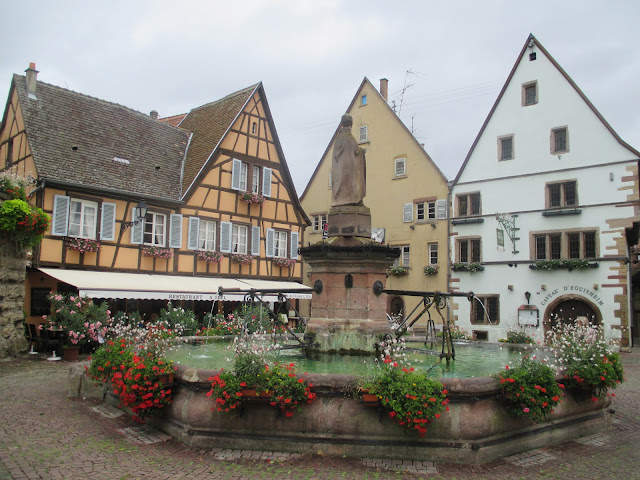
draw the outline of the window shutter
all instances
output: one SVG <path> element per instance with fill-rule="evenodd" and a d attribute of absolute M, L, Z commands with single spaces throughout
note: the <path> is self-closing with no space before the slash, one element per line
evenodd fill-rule
<path fill-rule="evenodd" d="M 198 250 L 199 221 L 199 217 L 189 217 L 188 234 L 188 243 L 187 248 L 190 250 Z"/>
<path fill-rule="evenodd" d="M 182 244 L 182 219 L 184 217 L 180 214 L 170 214 L 170 229 L 169 248 L 181 248 Z"/>
<path fill-rule="evenodd" d="M 260 256 L 260 226 L 252 226 L 251 233 L 251 254 L 256 256 Z"/>
<path fill-rule="evenodd" d="M 70 196 L 54 195 L 54 202 L 51 227 L 51 234 L 57 236 L 66 236 L 68 232 L 68 223 L 70 200 Z"/>
<path fill-rule="evenodd" d="M 230 222 L 220 222 L 220 252 L 225 253 L 230 253 L 231 249 L 232 223 Z"/>
<path fill-rule="evenodd" d="M 403 221 L 404 223 L 413 222 L 413 203 L 407 203 L 403 204 Z"/>
<path fill-rule="evenodd" d="M 297 232 L 291 232 L 291 236 L 290 255 L 291 259 L 298 259 L 299 256 L 298 251 L 299 233 Z"/>
<path fill-rule="evenodd" d="M 100 236 L 101 240 L 111 241 L 115 240 L 115 233 L 116 211 L 116 204 L 112 203 L 102 202 L 102 210 L 101 223 Z"/>
<path fill-rule="evenodd" d="M 272 177 L 272 169 L 264 166 L 263 171 L 263 176 L 262 195 L 266 197 L 271 197 L 271 191 L 272 183 L 271 185 Z"/>
<path fill-rule="evenodd" d="M 437 214 L 437 219 L 446 219 L 447 217 L 447 201 L 448 200 L 445 199 L 441 200 L 437 200 L 437 208 L 436 206 Z"/>
<path fill-rule="evenodd" d="M 274 256 L 274 242 L 275 230 L 273 229 L 267 229 L 266 232 L 266 257 L 270 258 Z"/>
<path fill-rule="evenodd" d="M 242 163 L 240 160 L 234 158 L 232 161 L 232 179 L 231 188 L 235 190 L 240 190 L 241 173 Z"/>
<path fill-rule="evenodd" d="M 131 230 L 131 244 L 143 244 L 144 222 L 143 218 L 139 223 L 132 225 Z M 134 207 L 131 214 L 132 222 L 136 222 L 137 218 L 136 210 Z"/>

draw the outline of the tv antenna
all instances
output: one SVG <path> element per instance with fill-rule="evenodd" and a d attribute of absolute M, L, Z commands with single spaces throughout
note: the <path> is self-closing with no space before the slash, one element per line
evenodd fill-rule
<path fill-rule="evenodd" d="M 404 95 L 407 90 L 415 84 L 413 83 L 408 83 L 410 77 L 414 76 L 417 74 L 410 69 L 406 71 L 404 85 L 401 91 L 400 100 L 400 104 L 399 108 L 398 115 L 400 115 L 402 108 Z"/>

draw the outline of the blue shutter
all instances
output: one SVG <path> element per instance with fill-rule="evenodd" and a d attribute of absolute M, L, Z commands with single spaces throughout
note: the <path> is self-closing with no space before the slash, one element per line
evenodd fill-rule
<path fill-rule="evenodd" d="M 102 240 L 111 241 L 115 240 L 116 209 L 116 204 L 112 203 L 102 202 L 102 213 L 101 220 L 100 239 Z"/>
<path fill-rule="evenodd" d="M 240 190 L 241 170 L 242 166 L 242 162 L 239 160 L 234 158 L 232 161 L 232 177 L 231 188 L 235 190 Z"/>
<path fill-rule="evenodd" d="M 220 222 L 220 252 L 225 253 L 231 253 L 232 222 Z"/>
<path fill-rule="evenodd" d="M 170 214 L 169 247 L 172 248 L 181 248 L 182 244 L 182 222 L 183 216 L 180 214 Z"/>
<path fill-rule="evenodd" d="M 265 197 L 270 197 L 271 195 L 272 187 L 271 189 L 272 183 L 271 185 L 272 179 L 272 169 L 264 166 L 263 171 L 263 176 L 262 195 Z"/>
<path fill-rule="evenodd" d="M 189 217 L 188 234 L 188 250 L 198 250 L 199 221 L 199 217 Z"/>
<path fill-rule="evenodd" d="M 275 230 L 273 229 L 267 229 L 266 232 L 266 257 L 270 258 L 274 256 L 274 240 Z"/>
<path fill-rule="evenodd" d="M 54 201 L 51 228 L 52 235 L 59 236 L 66 236 L 68 232 L 68 220 L 69 216 L 70 196 L 54 195 Z"/>
<path fill-rule="evenodd" d="M 251 254 L 255 256 L 260 256 L 260 226 L 252 226 L 251 233 Z"/>
<path fill-rule="evenodd" d="M 298 251 L 299 233 L 297 232 L 291 232 L 290 237 L 290 243 L 291 241 L 290 250 L 290 255 L 291 259 L 295 259 L 297 260 L 299 256 Z"/>
<path fill-rule="evenodd" d="M 131 244 L 143 244 L 144 222 L 143 218 L 139 223 L 132 225 L 131 230 Z M 132 222 L 136 222 L 137 218 L 136 210 L 134 207 L 132 210 Z"/>

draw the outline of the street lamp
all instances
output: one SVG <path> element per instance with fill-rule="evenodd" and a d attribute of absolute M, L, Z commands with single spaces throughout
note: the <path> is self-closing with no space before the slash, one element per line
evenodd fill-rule
<path fill-rule="evenodd" d="M 148 210 L 148 206 L 144 200 L 140 200 L 135 208 L 136 217 L 135 215 L 136 220 L 131 222 L 123 222 L 124 232 L 128 228 L 138 224 L 144 220 L 146 216 Z"/>

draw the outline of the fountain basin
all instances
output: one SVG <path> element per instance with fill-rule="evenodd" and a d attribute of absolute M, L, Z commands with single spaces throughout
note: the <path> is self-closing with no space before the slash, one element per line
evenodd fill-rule
<path fill-rule="evenodd" d="M 250 403 L 236 416 L 211 411 L 214 403 L 206 394 L 211 386 L 208 379 L 220 371 L 179 365 L 176 374 L 177 383 L 172 404 L 161 417 L 151 418 L 147 422 L 190 446 L 205 448 L 217 447 L 266 451 L 278 451 L 446 462 L 466 464 L 478 464 L 528 450 L 561 443 L 578 437 L 595 433 L 611 425 L 609 398 L 593 402 L 589 393 L 569 389 L 553 414 L 544 422 L 536 424 L 526 419 L 509 417 L 498 395 L 498 383 L 491 377 L 442 379 L 449 393 L 450 411 L 427 426 L 427 435 L 422 438 L 412 432 L 406 433 L 390 419 L 384 410 L 365 405 L 351 395 L 356 391 L 358 378 L 350 375 L 326 374 L 310 374 L 305 378 L 313 384 L 317 397 L 313 403 L 305 405 L 291 419 L 280 416 L 275 408 L 267 404 Z"/>

